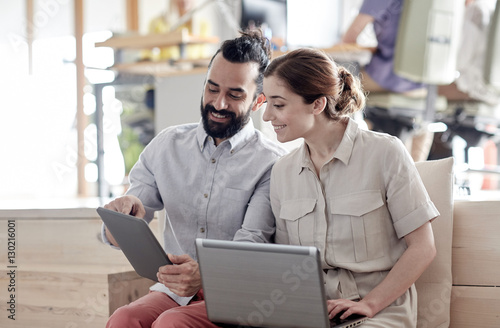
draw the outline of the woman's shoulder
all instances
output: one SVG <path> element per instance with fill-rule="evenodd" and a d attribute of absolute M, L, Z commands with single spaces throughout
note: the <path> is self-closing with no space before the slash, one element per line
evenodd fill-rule
<path fill-rule="evenodd" d="M 391 135 L 386 133 L 360 129 L 355 141 L 353 152 L 365 160 L 371 162 L 375 161 L 379 163 L 394 162 L 405 162 L 410 156 L 406 147 L 400 138 Z"/>
<path fill-rule="evenodd" d="M 376 148 L 380 147 L 395 148 L 400 148 L 401 146 L 405 147 L 404 146 L 401 140 L 397 137 L 384 132 L 380 132 L 369 130 L 359 129 L 359 136 L 362 141 L 370 146 L 375 146 Z"/>

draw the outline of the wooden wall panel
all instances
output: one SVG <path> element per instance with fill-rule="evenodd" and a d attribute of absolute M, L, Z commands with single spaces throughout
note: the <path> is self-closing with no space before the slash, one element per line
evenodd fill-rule
<path fill-rule="evenodd" d="M 451 317 L 451 321 L 450 328 L 491 328 L 500 327 L 500 287 L 481 287 L 459 286 L 454 286 L 452 290 Z"/>
<path fill-rule="evenodd" d="M 475 286 L 479 285 L 488 286 L 500 286 L 500 202 L 496 201 L 461 201 L 454 204 L 454 221 L 452 266 L 453 274 L 453 284 L 458 285 Z"/>
<path fill-rule="evenodd" d="M 96 265 L 100 264 L 109 265 L 128 265 L 128 261 L 122 252 L 102 243 L 100 239 L 100 233 L 102 221 L 97 218 L 59 219 L 16 219 L 16 226 L 17 252 L 16 260 L 19 265 L 28 264 L 83 264 Z M 0 240 L 2 244 L 0 248 L 0 263 L 7 263 L 6 240 L 7 229 L 0 229 Z M 162 245 L 163 241 L 158 232 L 158 220 L 154 219 L 149 225 Z M 0 225 L 7 226 L 6 220 L 0 220 Z"/>

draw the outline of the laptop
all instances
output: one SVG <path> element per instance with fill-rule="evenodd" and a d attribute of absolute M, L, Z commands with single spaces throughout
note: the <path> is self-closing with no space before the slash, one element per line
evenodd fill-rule
<path fill-rule="evenodd" d="M 297 327 L 301 328 L 352 327 L 362 324 L 368 318 L 356 315 L 341 322 L 339 318 L 333 321 L 329 320 L 328 316 L 322 269 L 318 249 L 313 247 L 226 241 L 197 238 L 196 247 L 205 299 L 208 317 L 212 322 L 225 327 Z"/>
<path fill-rule="evenodd" d="M 141 276 L 149 279 L 158 282 L 157 275 L 159 267 L 172 263 L 168 258 L 164 250 L 153 233 L 145 220 L 100 207 L 96 210 L 102 220 L 117 242 L 122 251 L 137 273 Z"/>

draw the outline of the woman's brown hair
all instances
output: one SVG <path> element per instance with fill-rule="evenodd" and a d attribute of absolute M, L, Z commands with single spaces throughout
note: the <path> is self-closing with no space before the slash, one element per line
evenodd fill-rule
<path fill-rule="evenodd" d="M 277 77 L 289 85 L 292 92 L 301 96 L 307 104 L 311 104 L 317 99 L 324 96 L 328 100 L 324 111 L 328 118 L 337 121 L 344 117 L 352 114 L 364 108 L 365 102 L 365 96 L 362 90 L 361 84 L 358 78 L 354 76 L 345 68 L 336 64 L 332 59 L 321 50 L 306 48 L 301 48 L 290 52 L 277 58 L 273 59 L 264 74 L 265 77 L 273 76 Z"/>

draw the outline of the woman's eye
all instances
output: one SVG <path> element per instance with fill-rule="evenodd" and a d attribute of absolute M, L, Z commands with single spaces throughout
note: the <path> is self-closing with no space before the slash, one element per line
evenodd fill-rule
<path fill-rule="evenodd" d="M 281 108 L 284 106 L 280 104 L 274 104 L 273 107 L 277 108 Z"/>

